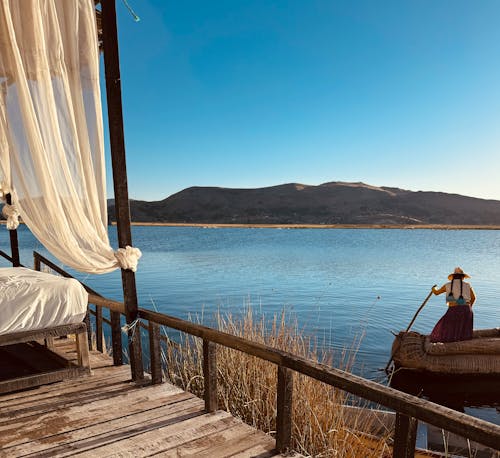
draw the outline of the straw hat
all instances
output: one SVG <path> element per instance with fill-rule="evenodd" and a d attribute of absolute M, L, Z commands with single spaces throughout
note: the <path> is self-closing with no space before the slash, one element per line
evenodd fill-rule
<path fill-rule="evenodd" d="M 454 272 L 448 275 L 448 279 L 451 280 L 452 280 L 454 275 L 463 275 L 465 279 L 466 278 L 470 278 L 470 276 L 463 271 L 460 267 L 456 267 L 454 270 Z"/>

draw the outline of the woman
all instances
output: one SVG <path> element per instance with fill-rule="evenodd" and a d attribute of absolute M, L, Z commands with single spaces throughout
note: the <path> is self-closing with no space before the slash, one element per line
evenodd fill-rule
<path fill-rule="evenodd" d="M 471 339 L 473 328 L 473 317 L 472 306 L 476 299 L 475 294 L 469 283 L 462 281 L 466 278 L 470 278 L 460 267 L 456 267 L 453 273 L 448 276 L 449 282 L 437 290 L 434 286 L 432 290 L 435 296 L 446 292 L 446 299 L 448 310 L 435 326 L 430 336 L 431 342 L 451 342 Z"/>

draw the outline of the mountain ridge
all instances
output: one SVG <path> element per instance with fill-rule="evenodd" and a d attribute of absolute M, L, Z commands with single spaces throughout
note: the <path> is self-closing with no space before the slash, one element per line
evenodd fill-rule
<path fill-rule="evenodd" d="M 250 224 L 366 224 L 420 225 L 436 224 L 455 225 L 500 225 L 500 201 L 432 191 L 413 191 L 392 187 L 370 185 L 362 182 L 349 182 L 334 181 L 315 185 L 296 183 L 287 183 L 260 188 L 234 188 L 194 186 L 186 188 L 160 201 L 130 200 L 131 221 L 149 223 Z M 109 199 L 108 204 L 110 220 L 114 220 L 114 202 Z"/>

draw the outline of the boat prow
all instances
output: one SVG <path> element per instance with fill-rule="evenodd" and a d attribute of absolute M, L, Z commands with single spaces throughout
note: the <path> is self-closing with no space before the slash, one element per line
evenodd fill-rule
<path fill-rule="evenodd" d="M 500 375 L 500 328 L 480 330 L 474 331 L 472 339 L 463 341 L 446 343 L 431 343 L 428 335 L 424 335 L 416 332 L 400 332 L 394 340 L 392 348 L 392 356 L 396 368 L 412 369 L 439 374 L 459 374 Z"/>

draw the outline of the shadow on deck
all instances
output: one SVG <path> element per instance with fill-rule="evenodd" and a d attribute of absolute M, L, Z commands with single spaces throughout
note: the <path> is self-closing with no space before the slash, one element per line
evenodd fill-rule
<path fill-rule="evenodd" d="M 131 382 L 129 365 L 113 366 L 111 358 L 98 352 L 91 351 L 91 362 L 93 375 L 55 383 L 24 391 L 0 395 L 0 456 L 10 457 L 97 456 L 154 456 L 177 457 L 184 456 L 209 457 L 267 457 L 280 456 L 274 449 L 275 443 L 273 438 L 245 424 L 224 411 L 206 414 L 202 400 L 168 383 L 139 387 Z M 74 341 L 67 339 L 56 341 L 56 351 L 70 359 L 75 358 Z"/>

